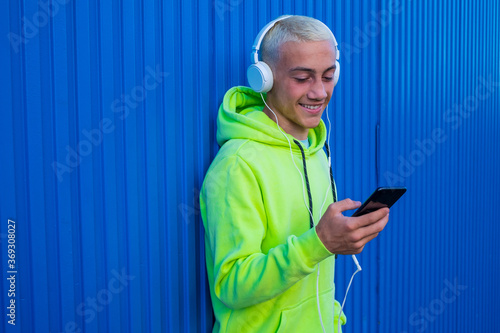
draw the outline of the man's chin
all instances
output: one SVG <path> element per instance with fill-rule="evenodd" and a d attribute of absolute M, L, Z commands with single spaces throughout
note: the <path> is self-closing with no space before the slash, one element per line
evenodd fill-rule
<path fill-rule="evenodd" d="M 306 128 L 311 129 L 316 127 L 320 124 L 321 118 L 321 114 L 313 118 L 309 118 L 304 124 Z"/>

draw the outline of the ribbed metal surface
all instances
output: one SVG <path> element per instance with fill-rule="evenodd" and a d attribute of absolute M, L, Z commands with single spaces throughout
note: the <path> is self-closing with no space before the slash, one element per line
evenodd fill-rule
<path fill-rule="evenodd" d="M 333 163 L 340 198 L 365 199 L 377 185 L 406 185 L 409 191 L 391 212 L 391 220 L 385 231 L 358 256 L 364 270 L 355 277 L 345 308 L 349 320 L 344 332 L 496 332 L 500 290 L 494 278 L 500 274 L 500 259 L 495 245 L 500 233 L 495 208 L 499 201 L 500 171 L 500 50 L 499 3 L 495 1 L 373 1 L 352 2 L 306 1 L 276 2 L 234 0 L 168 2 L 154 1 L 118 1 L 82 2 L 55 0 L 47 7 L 44 1 L 12 1 L 0 3 L 1 68 L 0 171 L 0 219 L 2 272 L 0 306 L 2 332 L 209 332 L 213 321 L 205 271 L 202 227 L 199 214 L 198 196 L 204 174 L 216 152 L 215 118 L 225 90 L 245 83 L 251 45 L 256 34 L 271 19 L 285 13 L 312 15 L 330 25 L 340 44 L 342 73 L 331 104 Z M 16 222 L 16 326 L 7 323 L 8 289 L 8 218 Z M 341 257 L 336 268 L 337 299 L 342 299 L 354 267 L 349 257 Z"/>
<path fill-rule="evenodd" d="M 381 115 L 380 182 L 408 186 L 408 192 L 391 215 L 391 223 L 379 242 L 380 284 L 380 332 L 494 332 L 500 329 L 494 315 L 499 309 L 497 278 L 500 268 L 500 263 L 496 243 L 500 234 L 499 219 L 495 210 L 499 200 L 500 136 L 499 132 L 500 60 L 499 2 L 495 1 L 413 2 L 406 3 L 400 14 L 394 16 L 381 37 Z"/>
<path fill-rule="evenodd" d="M 209 109 L 214 107 L 208 89 L 213 74 L 208 65 L 212 60 L 210 42 L 213 35 L 214 8 L 210 3 L 142 1 L 109 1 L 93 2 L 53 1 L 48 10 L 34 1 L 2 1 L 2 99 L 7 103 L 2 112 L 2 185 L 1 228 L 3 237 L 7 235 L 7 219 L 16 220 L 17 269 L 16 297 L 17 305 L 15 328 L 8 324 L 5 310 L 8 300 L 6 279 L 2 278 L 1 329 L 26 332 L 185 332 L 208 331 L 213 321 L 206 281 L 202 237 L 196 201 L 203 173 L 212 156 Z M 2 277 L 6 274 L 7 238 L 2 237 Z M 23 43 L 9 38 L 15 35 L 24 37 Z"/>

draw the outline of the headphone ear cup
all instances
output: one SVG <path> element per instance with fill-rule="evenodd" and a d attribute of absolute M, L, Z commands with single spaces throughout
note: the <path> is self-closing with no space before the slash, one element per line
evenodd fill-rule
<path fill-rule="evenodd" d="M 333 80 L 334 84 L 334 86 L 336 86 L 338 82 L 340 74 L 340 65 L 339 61 L 336 61 L 336 65 L 335 63 L 336 68 L 334 74 Z"/>
<path fill-rule="evenodd" d="M 273 74 L 271 69 L 264 61 L 260 61 L 256 63 L 249 66 L 247 70 L 247 77 L 251 88 L 256 92 L 261 93 L 265 93 L 271 90 L 273 83 Z"/>

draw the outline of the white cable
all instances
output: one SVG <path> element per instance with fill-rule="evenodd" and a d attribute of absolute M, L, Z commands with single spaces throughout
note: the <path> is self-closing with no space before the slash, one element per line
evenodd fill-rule
<path fill-rule="evenodd" d="M 320 305 L 319 298 L 319 280 L 320 270 L 320 266 L 318 263 L 317 267 L 318 267 L 317 273 L 316 290 L 318 312 L 321 325 L 324 333 L 326 333 L 322 318 Z"/>
<path fill-rule="evenodd" d="M 346 299 L 349 290 L 352 282 L 355 275 L 356 274 L 362 270 L 362 269 L 355 255 L 352 255 L 352 258 L 357 268 L 357 269 L 353 274 L 348 285 L 344 299 L 339 313 L 338 322 L 338 332 L 340 332 L 340 318 L 342 314 Z M 326 114 L 329 126 L 327 136 L 328 148 L 331 149 L 330 147 L 330 140 L 331 126 L 331 122 L 329 116 L 329 114 L 326 109 Z M 331 151 L 330 149 L 330 153 L 328 157 L 329 161 L 329 167 L 331 167 Z"/>
<path fill-rule="evenodd" d="M 356 273 L 360 272 L 362 270 L 360 265 L 355 255 L 352 255 L 352 257 L 357 267 L 357 269 L 352 275 L 345 294 L 344 299 L 342 303 L 341 308 L 339 312 L 338 321 L 338 332 L 340 332 L 340 320 L 343 310 L 348 292 L 350 288 L 351 284 Z"/>
<path fill-rule="evenodd" d="M 328 122 L 329 126 L 328 124 L 327 140 L 329 152 L 328 160 L 330 169 L 331 167 L 331 153 L 330 140 L 331 126 L 331 122 L 329 117 L 328 108 L 328 104 L 325 110 Z"/>
<path fill-rule="evenodd" d="M 328 158 L 329 162 L 329 169 L 331 166 L 331 160 L 330 158 L 331 154 L 330 145 L 330 137 L 331 123 L 328 114 L 328 104 L 326 107 L 325 113 L 326 111 L 327 119 L 329 124 L 329 128 L 327 134 L 327 140 L 328 148 L 330 151 Z M 327 187 L 323 203 L 320 210 L 320 215 L 323 210 L 323 208 L 326 202 L 327 196 L 328 191 L 329 191 L 331 186 L 331 182 L 328 182 L 328 187 Z M 332 198 L 333 201 L 336 198 Z"/>
<path fill-rule="evenodd" d="M 262 93 L 260 93 L 262 99 L 267 108 L 272 112 L 275 117 L 278 129 L 281 132 L 288 142 L 292 161 L 297 171 L 299 172 L 301 181 L 302 181 L 303 197 L 304 203 L 310 215 L 312 220 L 314 221 L 313 215 L 306 201 L 305 192 L 305 186 L 303 176 L 296 164 L 293 157 L 293 152 L 292 150 L 291 143 L 288 137 L 281 129 L 279 125 L 278 119 L 275 113 L 267 104 L 264 98 Z"/>
<path fill-rule="evenodd" d="M 301 178 L 303 193 L 303 199 L 305 206 L 309 213 L 313 221 L 314 221 L 313 215 L 306 201 L 305 193 L 305 189 L 304 178 L 302 174 L 297 166 L 293 157 L 293 153 L 290 140 L 286 134 L 282 130 L 279 125 L 278 118 L 276 114 L 267 104 L 264 98 L 262 93 L 259 93 L 266 107 L 271 111 L 275 118 L 278 129 L 288 142 L 292 161 Z M 316 289 L 316 297 L 317 301 L 318 313 L 321 325 L 324 333 L 326 332 L 322 318 L 320 305 L 319 298 L 319 284 L 320 266 L 318 262 Z M 329 118 L 328 111 L 328 104 L 325 110 L 327 114 L 327 119 L 329 124 L 327 136 L 328 147 L 330 150 L 330 140 L 331 122 Z M 324 199 L 322 205 L 320 209 L 320 215 L 323 210 L 324 206 L 326 202 L 328 192 L 332 183 L 328 182 L 329 184 L 326 190 Z M 331 152 L 328 157 L 328 162 L 330 168 L 331 166 Z M 352 283 L 352 279 L 357 272 L 361 270 L 358 262 L 357 266 L 359 270 L 354 273 L 351 279 Z M 350 282 L 346 293 L 346 297 L 349 289 L 351 283 Z M 340 322 L 340 314 L 339 316 L 339 324 Z M 345 297 L 344 300 L 345 303 Z"/>

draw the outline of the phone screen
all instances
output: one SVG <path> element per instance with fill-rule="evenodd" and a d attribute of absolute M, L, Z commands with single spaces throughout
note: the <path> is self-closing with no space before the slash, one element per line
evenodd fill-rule
<path fill-rule="evenodd" d="M 406 191 L 406 187 L 378 187 L 372 194 L 361 206 L 352 216 L 359 216 L 375 211 L 381 208 L 388 207 L 390 208 Z"/>

